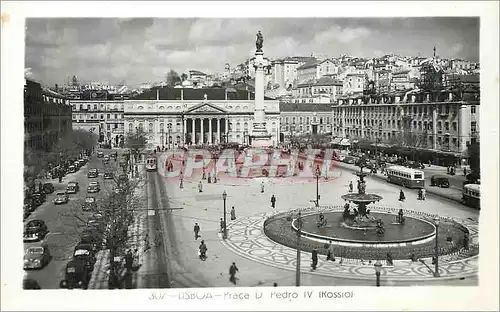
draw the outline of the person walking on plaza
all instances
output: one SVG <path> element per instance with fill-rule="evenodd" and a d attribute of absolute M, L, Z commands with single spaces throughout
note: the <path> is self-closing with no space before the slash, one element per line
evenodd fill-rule
<path fill-rule="evenodd" d="M 229 279 L 235 286 L 236 284 L 236 272 L 240 271 L 239 270 L 236 265 L 235 262 L 233 262 L 229 269 L 229 273 L 230 277 Z"/>
<path fill-rule="evenodd" d="M 467 170 L 465 166 L 463 169 L 463 173 L 465 177 L 467 174 Z"/>
<path fill-rule="evenodd" d="M 327 251 L 327 255 L 326 260 L 329 261 L 327 260 L 335 261 L 334 250 L 333 246 L 331 242 L 331 240 L 328 245 Z"/>
<path fill-rule="evenodd" d="M 426 190 L 427 189 L 423 188 L 421 190 L 422 201 L 423 199 L 425 202 L 426 198 Z"/>
<path fill-rule="evenodd" d="M 405 201 L 405 195 L 402 189 L 400 190 L 399 201 Z"/>
<path fill-rule="evenodd" d="M 128 273 L 132 271 L 133 261 L 133 255 L 131 250 L 129 249 L 125 257 L 125 267 Z"/>
<path fill-rule="evenodd" d="M 317 248 L 314 248 L 312 252 L 312 263 L 311 268 L 312 266 L 312 270 L 316 270 L 317 265 L 318 261 L 318 252 Z"/>
<path fill-rule="evenodd" d="M 231 218 L 232 221 L 236 219 L 235 208 L 234 206 L 233 206 L 230 212 Z"/>
<path fill-rule="evenodd" d="M 223 233 L 224 231 L 225 226 L 224 226 L 225 224 L 223 218 L 221 218 L 220 221 L 220 232 Z"/>
<path fill-rule="evenodd" d="M 271 207 L 274 208 L 275 208 L 276 200 L 274 193 L 271 198 Z"/>
<path fill-rule="evenodd" d="M 353 185 L 352 181 L 350 181 L 349 186 L 349 193 L 352 193 L 353 191 Z"/>
<path fill-rule="evenodd" d="M 208 250 L 206 245 L 205 244 L 204 240 L 202 240 L 200 245 L 199 248 L 199 258 L 204 261 L 207 259 L 206 253 L 207 251 Z"/>
<path fill-rule="evenodd" d="M 262 180 L 261 185 L 261 193 L 264 193 L 264 183 Z"/>
<path fill-rule="evenodd" d="M 197 222 L 196 224 L 195 222 L 194 229 L 195 239 L 196 241 L 198 237 L 200 237 L 199 233 L 200 231 L 200 227 Z"/>
<path fill-rule="evenodd" d="M 201 180 L 198 185 L 199 192 L 201 193 L 203 191 L 202 188 L 203 190 L 202 182 Z"/>

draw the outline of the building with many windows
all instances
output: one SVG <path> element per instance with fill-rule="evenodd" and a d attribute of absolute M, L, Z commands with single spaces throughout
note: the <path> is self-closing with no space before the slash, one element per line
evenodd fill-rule
<path fill-rule="evenodd" d="M 458 153 L 464 152 L 469 144 L 479 139 L 479 93 L 473 93 L 460 95 L 451 91 L 437 93 L 411 92 L 390 95 L 353 97 L 338 100 L 332 109 L 333 127 L 333 136 L 341 138 L 376 140 L 388 143 L 394 143 L 405 146 Z"/>
<path fill-rule="evenodd" d="M 205 145 L 221 143 L 228 143 L 251 144 L 249 139 L 253 129 L 254 107 L 255 98 L 253 92 L 242 90 L 217 88 L 195 89 L 171 88 L 164 87 L 152 89 L 124 102 L 124 117 L 125 133 L 140 131 L 146 132 L 149 148 L 160 146 Z M 280 122 L 279 115 L 279 102 L 265 97 L 266 128 L 272 139 L 277 144 L 279 137 Z"/>
<path fill-rule="evenodd" d="M 332 111 L 331 104 L 290 103 L 280 103 L 281 133 L 280 142 L 292 142 L 295 138 L 304 136 L 321 134 L 322 135 L 331 135 L 332 129 Z"/>
<path fill-rule="evenodd" d="M 71 112 L 71 107 L 67 98 L 62 95 L 47 88 L 42 87 L 40 83 L 30 79 L 25 79 L 24 92 L 24 103 L 25 133 L 24 139 L 25 147 L 35 150 L 47 150 L 54 146 L 72 127 Z"/>
<path fill-rule="evenodd" d="M 292 90 L 292 96 L 295 98 L 291 101 L 294 103 L 326 103 L 335 102 L 338 96 L 342 95 L 343 82 L 327 77 L 323 77 L 318 80 L 300 84 Z"/>

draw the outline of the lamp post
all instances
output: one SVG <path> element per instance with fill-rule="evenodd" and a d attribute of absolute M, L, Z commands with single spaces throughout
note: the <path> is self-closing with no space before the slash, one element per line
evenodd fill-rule
<path fill-rule="evenodd" d="M 434 277 L 440 277 L 439 273 L 438 256 L 438 238 L 439 226 L 440 220 L 438 216 L 437 215 L 434 219 L 435 226 L 436 228 L 435 247 L 435 263 L 434 261 L 435 266 Z"/>
<path fill-rule="evenodd" d="M 168 139 L 167 139 L 168 141 L 167 148 L 170 148 L 171 137 L 171 133 L 172 125 L 170 122 L 167 126 L 168 130 Z"/>
<path fill-rule="evenodd" d="M 382 266 L 382 265 L 378 259 L 375 264 L 374 264 L 376 276 L 376 286 L 379 287 L 380 285 L 380 277 Z"/>
<path fill-rule="evenodd" d="M 226 202 L 227 194 L 225 190 L 224 191 L 222 195 L 224 204 L 224 219 L 223 217 L 224 224 L 223 235 L 223 239 L 226 239 L 227 237 L 227 232 L 226 215 Z"/>
<path fill-rule="evenodd" d="M 316 207 L 319 207 L 319 202 L 320 198 L 319 191 L 319 178 L 321 174 L 321 173 L 318 167 L 316 170 L 316 175 L 315 173 L 316 179 Z"/>
<path fill-rule="evenodd" d="M 297 287 L 300 286 L 300 270 L 301 250 L 301 213 L 299 210 L 298 217 L 298 222 L 297 241 L 297 247 L 296 266 L 296 285 Z"/>

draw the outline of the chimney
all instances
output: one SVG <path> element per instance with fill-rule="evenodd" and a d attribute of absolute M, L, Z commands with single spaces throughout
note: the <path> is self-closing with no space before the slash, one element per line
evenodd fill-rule
<path fill-rule="evenodd" d="M 55 84 L 55 92 L 58 92 L 58 84 Z"/>
<path fill-rule="evenodd" d="M 156 92 L 157 90 L 156 95 L 156 99 L 158 102 L 159 98 L 159 88 L 157 88 Z"/>
<path fill-rule="evenodd" d="M 184 95 L 183 88 L 181 88 L 180 91 L 181 101 L 185 100 L 184 99 Z"/>

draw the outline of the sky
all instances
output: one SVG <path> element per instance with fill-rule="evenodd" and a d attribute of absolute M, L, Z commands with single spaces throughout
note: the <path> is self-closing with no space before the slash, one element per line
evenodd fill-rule
<path fill-rule="evenodd" d="M 62 84 L 74 75 L 84 81 L 98 81 L 135 87 L 142 83 L 164 81 L 167 73 L 171 68 L 180 74 L 194 69 L 208 73 L 223 72 L 225 63 L 230 63 L 233 68 L 254 55 L 256 32 L 262 31 L 264 38 L 264 52 L 266 57 L 305 56 L 336 57 L 342 54 L 369 58 L 390 54 L 431 57 L 435 45 L 437 55 L 444 58 L 460 58 L 479 62 L 479 18 L 455 17 L 433 17 L 429 18 L 312 18 L 222 19 L 192 18 L 188 19 L 160 18 L 142 18 L 138 19 L 124 18 L 31 18 L 26 20 L 25 74 L 47 85 Z"/>

